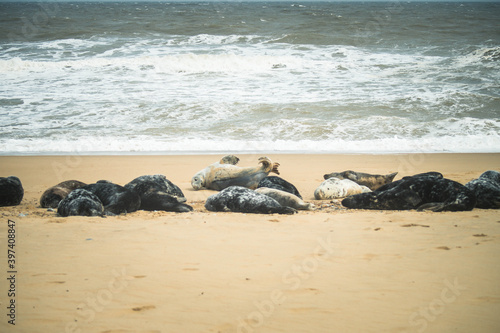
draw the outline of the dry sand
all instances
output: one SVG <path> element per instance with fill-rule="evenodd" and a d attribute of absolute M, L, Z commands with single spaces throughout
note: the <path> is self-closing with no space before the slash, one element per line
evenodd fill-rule
<path fill-rule="evenodd" d="M 478 332 L 500 332 L 500 215 L 498 211 L 476 209 L 470 212 L 360 211 L 343 209 L 338 202 L 313 201 L 313 192 L 323 179 L 323 174 L 350 169 L 370 173 L 400 172 L 396 178 L 427 171 L 439 171 L 449 178 L 465 183 L 489 169 L 500 170 L 500 154 L 330 155 L 268 155 L 281 165 L 281 176 L 296 185 L 306 201 L 314 202 L 321 209 L 289 216 L 206 212 L 203 202 L 213 191 L 192 191 L 189 180 L 196 172 L 219 159 L 221 155 L 185 156 L 0 156 L 0 176 L 17 175 L 22 181 L 26 194 L 20 206 L 0 208 L 0 267 L 2 268 L 0 332 Z M 57 217 L 55 213 L 39 208 L 39 197 L 45 189 L 64 180 L 75 179 L 90 183 L 104 178 L 123 185 L 139 175 L 162 173 L 180 187 L 195 211 L 191 213 L 139 212 L 113 217 Z M 8 247 L 8 220 L 15 221 L 15 296 L 9 298 Z M 254 166 L 259 155 L 239 155 L 241 166 Z M 15 326 L 8 323 L 10 299 L 15 299 Z"/>

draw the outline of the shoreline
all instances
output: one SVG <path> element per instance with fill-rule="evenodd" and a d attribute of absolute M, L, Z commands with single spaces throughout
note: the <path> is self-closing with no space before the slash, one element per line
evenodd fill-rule
<path fill-rule="evenodd" d="M 191 176 L 224 155 L 32 156 L 0 156 L 0 176 L 16 175 L 21 179 L 26 193 L 20 206 L 0 207 L 0 238 L 7 240 L 8 220 L 15 221 L 17 266 L 16 295 L 16 327 L 22 331 L 87 332 L 161 332 L 354 332 L 490 332 L 500 330 L 500 267 L 497 263 L 500 252 L 500 220 L 497 210 L 476 209 L 466 212 L 369 211 L 345 209 L 336 201 L 315 201 L 313 194 L 326 173 L 347 170 L 381 174 L 399 171 L 396 178 L 427 171 L 438 171 L 448 178 L 464 184 L 489 169 L 500 170 L 500 154 L 472 153 L 445 154 L 265 154 L 280 165 L 280 176 L 294 184 L 306 200 L 321 208 L 315 211 L 301 211 L 292 216 L 208 212 L 204 207 L 205 199 L 216 191 L 194 191 L 190 184 Z M 122 185 L 141 175 L 162 173 L 183 191 L 194 212 L 184 213 L 138 211 L 121 216 L 97 217 L 57 217 L 55 213 L 39 207 L 39 199 L 44 190 L 64 180 L 77 179 L 88 183 L 106 179 Z M 241 166 L 255 166 L 261 154 L 238 154 Z M 7 272 L 7 242 L 2 242 L 4 248 L 0 250 L 0 267 Z M 0 301 L 7 313 L 7 285 L 2 283 Z M 0 329 L 13 328 L 4 313 Z"/>

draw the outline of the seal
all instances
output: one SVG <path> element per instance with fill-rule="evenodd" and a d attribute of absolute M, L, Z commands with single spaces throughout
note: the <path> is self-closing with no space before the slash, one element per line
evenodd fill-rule
<path fill-rule="evenodd" d="M 0 206 L 15 206 L 20 204 L 23 198 L 24 194 L 24 190 L 21 181 L 18 177 L 14 176 L 10 176 L 8 177 L 0 177 Z"/>
<path fill-rule="evenodd" d="M 372 174 L 357 172 L 350 170 L 339 172 L 339 173 L 336 172 L 324 175 L 324 179 L 326 180 L 333 177 L 340 179 L 347 179 L 351 180 L 360 185 L 366 186 L 373 191 L 380 187 L 393 181 L 398 172 L 396 172 L 385 175 Z"/>
<path fill-rule="evenodd" d="M 70 192 L 78 188 L 79 188 L 84 186 L 88 184 L 75 180 L 68 180 L 60 183 L 47 189 L 42 195 L 40 199 L 40 206 L 43 208 L 57 208 L 60 201 L 66 197 Z"/>
<path fill-rule="evenodd" d="M 316 200 L 326 200 L 342 198 L 352 195 L 371 191 L 368 187 L 360 185 L 349 179 L 340 179 L 335 177 L 331 177 L 322 182 L 315 191 L 314 194 Z"/>
<path fill-rule="evenodd" d="M 205 208 L 210 211 L 221 212 L 236 212 L 245 213 L 268 214 L 293 214 L 297 212 L 295 209 L 289 207 L 285 207 L 281 205 L 275 200 L 268 196 L 254 191 L 245 187 L 239 186 L 231 186 L 207 198 L 205 205 Z"/>
<path fill-rule="evenodd" d="M 280 163 L 273 163 L 268 157 L 261 157 L 258 161 L 260 166 L 254 167 L 240 167 L 236 165 L 240 159 L 233 155 L 227 155 L 217 162 L 210 165 L 193 176 L 191 182 L 193 189 L 198 190 L 205 188 L 219 191 L 231 186 L 240 186 L 253 189 L 257 188 L 259 182 L 271 172 L 279 174 L 278 167 Z"/>
<path fill-rule="evenodd" d="M 437 212 L 444 211 L 470 211 L 476 206 L 476 196 L 472 191 L 463 185 L 455 181 L 444 178 L 442 174 L 437 172 L 429 172 L 412 176 L 406 177 L 402 179 L 385 185 L 372 192 L 353 195 L 346 198 L 341 202 L 346 208 L 362 209 L 399 210 L 407 210 L 416 209 L 420 211 L 428 210 Z"/>
<path fill-rule="evenodd" d="M 87 185 L 80 188 L 88 191 L 97 196 L 104 206 L 104 215 L 116 215 L 133 212 L 139 209 L 141 205 L 141 200 L 139 195 L 129 190 L 124 187 L 105 180 L 101 180 L 96 183 Z"/>
<path fill-rule="evenodd" d="M 290 207 L 299 210 L 314 210 L 315 208 L 314 204 L 304 202 L 301 198 L 291 193 L 281 190 L 273 188 L 263 187 L 259 187 L 254 191 L 268 196 L 272 198 L 278 202 L 282 206 Z"/>
<path fill-rule="evenodd" d="M 272 188 L 287 192 L 293 194 L 301 199 L 302 199 L 302 197 L 297 189 L 294 185 L 283 179 L 277 176 L 268 176 L 264 178 L 258 183 L 257 189 L 258 188 L 264 187 L 271 188 Z"/>
<path fill-rule="evenodd" d="M 141 200 L 140 209 L 150 211 L 158 210 L 176 212 L 188 212 L 194 210 L 190 205 L 185 204 L 186 200 L 183 193 L 180 188 L 167 179 L 164 175 L 156 174 L 158 175 L 145 175 L 136 178 L 124 186 L 127 189 L 139 195 Z"/>
<path fill-rule="evenodd" d="M 464 185 L 475 193 L 477 199 L 476 208 L 491 209 L 500 209 L 500 172 L 492 170 L 488 170 L 479 176 L 479 178 L 472 180 Z"/>
<path fill-rule="evenodd" d="M 62 217 L 73 216 L 104 216 L 104 208 L 99 198 L 94 194 L 82 188 L 78 188 L 69 193 L 67 196 L 60 201 L 57 210 L 57 214 Z"/>

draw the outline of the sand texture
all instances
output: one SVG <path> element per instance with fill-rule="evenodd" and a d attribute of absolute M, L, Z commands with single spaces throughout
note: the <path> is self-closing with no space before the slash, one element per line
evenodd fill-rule
<path fill-rule="evenodd" d="M 15 175 L 21 179 L 26 193 L 20 206 L 0 208 L 0 266 L 2 273 L 0 288 L 1 313 L 0 332 L 342 332 L 500 332 L 500 215 L 498 210 L 475 209 L 469 212 L 370 211 L 344 209 L 338 200 L 314 201 L 314 191 L 323 180 L 323 174 L 347 170 L 383 174 L 399 171 L 395 179 L 427 171 L 439 171 L 446 177 L 465 184 L 487 170 L 500 170 L 500 154 L 328 155 L 292 155 L 270 154 L 270 159 L 280 163 L 281 176 L 295 185 L 306 201 L 314 203 L 319 209 L 286 216 L 207 212 L 203 205 L 207 197 L 216 191 L 193 191 L 190 184 L 191 177 L 206 166 L 220 159 L 222 155 L 174 156 L 0 156 L 0 177 Z M 58 217 L 55 212 L 40 208 L 39 199 L 44 190 L 64 180 L 74 179 L 89 183 L 104 179 L 123 185 L 140 175 L 163 174 L 181 188 L 194 211 L 189 213 L 153 212 L 140 211 L 114 217 Z M 15 221 L 15 274 L 8 273 L 8 220 Z M 255 166 L 260 154 L 239 155 L 241 166 Z M 8 323 L 9 305 L 15 299 L 15 326 Z M 15 296 L 8 297 L 10 275 L 15 275 Z"/>

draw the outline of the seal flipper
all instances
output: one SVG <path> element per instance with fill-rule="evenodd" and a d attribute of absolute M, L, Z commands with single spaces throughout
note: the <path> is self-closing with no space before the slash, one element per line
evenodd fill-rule
<path fill-rule="evenodd" d="M 226 155 L 218 162 L 221 164 L 226 164 L 237 165 L 239 161 L 239 158 L 233 155 Z"/>
<path fill-rule="evenodd" d="M 425 211 L 442 212 L 445 207 L 445 203 L 439 202 L 434 202 L 432 203 L 427 203 L 423 204 L 418 207 L 417 206 L 417 211 Z"/>

